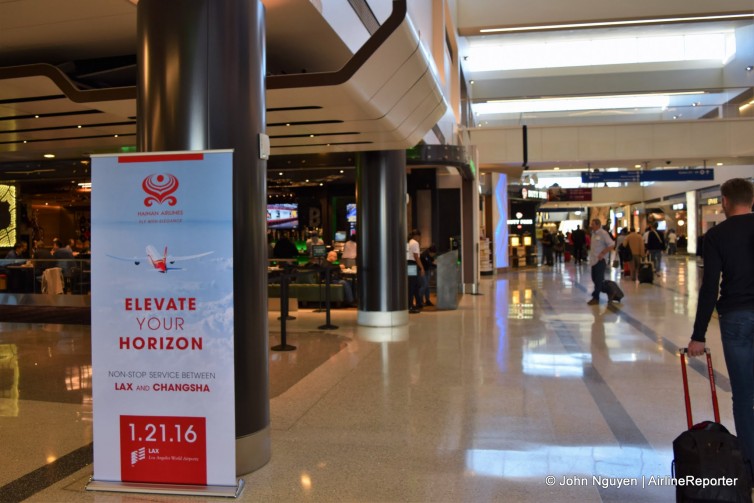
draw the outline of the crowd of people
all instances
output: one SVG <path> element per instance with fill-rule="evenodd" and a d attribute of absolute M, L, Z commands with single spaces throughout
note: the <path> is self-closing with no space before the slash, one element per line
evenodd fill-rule
<path fill-rule="evenodd" d="M 635 265 L 641 262 L 644 258 L 651 260 L 657 275 L 662 267 L 662 254 L 673 255 L 678 253 L 679 244 L 685 245 L 685 238 L 677 234 L 676 230 L 672 228 L 664 232 L 658 230 L 658 223 L 654 222 L 647 225 L 642 235 L 633 227 L 619 229 L 617 233 L 613 234 L 606 228 L 599 224 L 610 236 L 615 244 L 612 264 L 623 269 L 625 264 L 629 264 L 632 272 L 626 274 L 635 279 Z M 543 229 L 540 244 L 542 248 L 542 258 L 541 265 L 547 266 L 572 261 L 577 264 L 587 263 L 594 232 L 590 225 L 590 233 L 585 232 L 578 224 L 575 229 L 564 234 L 562 231 L 553 232 L 547 229 Z"/>
<path fill-rule="evenodd" d="M 50 246 L 46 246 L 43 240 L 34 240 L 30 250 L 26 241 L 20 240 L 15 243 L 12 249 L 8 251 L 1 265 L 3 273 L 10 278 L 13 267 L 26 266 L 34 269 L 34 274 L 31 278 L 41 280 L 43 273 L 48 269 L 58 267 L 61 271 L 61 287 L 63 291 L 69 292 L 73 291 L 72 277 L 75 270 L 81 271 L 80 264 L 75 263 L 77 259 L 85 260 L 90 258 L 90 242 L 70 239 L 67 242 L 59 238 L 54 238 Z M 19 288 L 23 291 L 36 291 L 35 285 L 27 286 L 9 285 L 10 290 Z M 45 290 L 42 285 L 41 290 Z"/>

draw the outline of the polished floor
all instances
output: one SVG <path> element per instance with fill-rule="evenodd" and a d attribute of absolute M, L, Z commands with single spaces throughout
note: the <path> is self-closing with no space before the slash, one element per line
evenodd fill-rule
<path fill-rule="evenodd" d="M 410 325 L 392 329 L 357 327 L 355 309 L 333 311 L 336 330 L 318 331 L 325 314 L 300 309 L 288 326 L 289 340 L 298 350 L 271 354 L 272 461 L 258 471 L 244 477 L 246 487 L 240 499 L 249 502 L 343 501 L 348 502 L 614 502 L 665 502 L 674 500 L 674 488 L 668 485 L 672 459 L 671 442 L 686 426 L 677 347 L 686 346 L 692 329 L 700 271 L 693 256 L 665 257 L 662 273 L 651 286 L 617 278 L 617 269 L 609 270 L 627 294 L 620 305 L 586 306 L 592 286 L 588 266 L 569 264 L 510 272 L 481 279 L 481 295 L 465 295 L 456 311 L 428 311 L 410 317 Z M 85 492 L 84 487 L 91 473 L 91 384 L 90 335 L 88 326 L 0 323 L 0 501 L 69 502 L 203 501 L 199 498 Z M 717 376 L 722 422 L 732 428 L 730 387 L 721 353 L 717 323 L 713 318 L 709 335 Z M 695 421 L 712 417 L 705 366 L 701 360 L 689 363 Z M 271 344 L 279 342 L 278 313 L 270 313 Z"/>

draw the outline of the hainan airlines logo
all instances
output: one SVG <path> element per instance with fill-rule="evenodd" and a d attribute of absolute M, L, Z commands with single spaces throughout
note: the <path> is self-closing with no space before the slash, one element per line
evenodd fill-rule
<path fill-rule="evenodd" d="M 168 174 L 159 174 L 155 175 L 151 175 L 145 178 L 142 183 L 142 188 L 148 196 L 144 201 L 145 206 L 151 207 L 154 202 L 160 204 L 167 202 L 169 206 L 175 206 L 177 203 L 177 198 L 171 194 L 176 192 L 179 186 L 178 180 L 174 175 Z"/>
<path fill-rule="evenodd" d="M 146 448 L 142 447 L 142 448 L 135 450 L 131 452 L 131 466 L 137 465 L 136 464 L 140 461 L 144 461 L 146 458 Z"/>

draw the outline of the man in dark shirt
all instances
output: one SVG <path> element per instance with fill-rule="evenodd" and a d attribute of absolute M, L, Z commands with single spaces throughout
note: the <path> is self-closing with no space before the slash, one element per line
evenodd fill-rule
<path fill-rule="evenodd" d="M 699 356 L 705 352 L 705 335 L 715 304 L 718 312 L 723 351 L 731 385 L 734 420 L 737 434 L 741 441 L 746 459 L 754 459 L 754 215 L 751 211 L 754 200 L 754 187 L 748 180 L 737 178 L 728 180 L 721 186 L 722 204 L 726 220 L 709 230 L 705 235 L 703 243 L 704 274 L 699 294 L 694 328 L 688 348 L 689 356 Z M 721 272 L 723 280 L 719 284 Z"/>
<path fill-rule="evenodd" d="M 661 267 L 662 253 L 665 247 L 665 242 L 663 237 L 657 230 L 658 226 L 657 221 L 648 227 L 647 235 L 646 248 L 654 265 L 655 274 L 659 276 Z"/>
<path fill-rule="evenodd" d="M 277 241 L 274 247 L 273 252 L 273 257 L 283 259 L 292 259 L 298 257 L 298 251 L 295 245 L 289 238 L 287 233 L 280 236 Z"/>
<path fill-rule="evenodd" d="M 571 237 L 573 245 L 574 261 L 577 264 L 585 260 L 585 256 L 584 254 L 586 242 L 586 234 L 584 230 L 582 230 L 580 226 L 577 226 L 575 230 L 572 232 Z"/>

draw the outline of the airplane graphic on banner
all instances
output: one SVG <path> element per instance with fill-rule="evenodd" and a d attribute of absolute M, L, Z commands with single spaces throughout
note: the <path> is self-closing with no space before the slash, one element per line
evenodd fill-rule
<path fill-rule="evenodd" d="M 176 256 L 168 255 L 168 246 L 165 246 L 162 256 L 151 244 L 146 247 L 146 257 L 121 257 L 107 254 L 108 257 L 124 261 L 132 262 L 137 266 L 143 263 L 148 263 L 152 265 L 156 271 L 164 274 L 169 270 L 183 270 L 179 267 L 169 267 L 177 261 L 182 261 L 195 259 L 212 254 L 215 251 L 211 251 L 188 256 Z"/>

